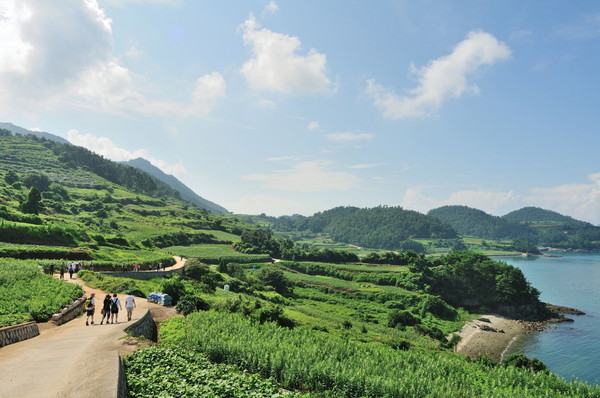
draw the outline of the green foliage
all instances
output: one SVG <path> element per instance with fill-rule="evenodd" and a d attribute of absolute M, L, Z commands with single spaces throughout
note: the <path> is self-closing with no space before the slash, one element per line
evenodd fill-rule
<path fill-rule="evenodd" d="M 83 294 L 81 287 L 58 280 L 42 273 L 34 263 L 30 261 L 8 260 L 0 259 L 0 326 L 5 326 L 31 319 L 38 321 L 45 321 L 69 303 Z"/>
<path fill-rule="evenodd" d="M 174 347 L 150 347 L 137 352 L 125 358 L 126 375 L 129 397 L 171 397 L 184 398 L 201 397 L 260 398 L 297 397 L 302 395 L 291 393 L 281 393 L 277 384 L 272 379 L 263 379 L 257 375 L 240 372 L 236 366 L 218 365 L 212 364 L 201 354 Z"/>
<path fill-rule="evenodd" d="M 177 304 L 180 298 L 185 295 L 186 291 L 186 287 L 182 279 L 179 275 L 176 274 L 162 280 L 161 287 L 160 291 L 171 296 L 173 305 Z"/>
<path fill-rule="evenodd" d="M 529 284 L 520 270 L 507 264 L 492 260 L 486 256 L 472 252 L 458 251 L 442 257 L 436 261 L 437 266 L 423 269 L 424 282 L 431 286 L 430 292 L 440 296 L 448 303 L 455 307 L 499 309 L 503 306 L 509 306 L 513 307 L 526 306 L 525 311 L 534 312 L 539 305 L 539 292 Z"/>
<path fill-rule="evenodd" d="M 398 325 L 403 326 L 414 326 L 422 321 L 416 316 L 409 311 L 405 310 L 393 310 L 389 313 L 388 322 L 388 327 L 394 328 L 398 326 Z"/>
<path fill-rule="evenodd" d="M 209 266 L 201 262 L 197 259 L 188 259 L 185 266 L 184 270 L 184 274 L 194 279 L 207 285 L 209 289 L 213 291 L 216 287 L 224 282 L 224 278 L 220 274 L 215 272 L 211 270 Z"/>
<path fill-rule="evenodd" d="M 27 200 L 21 204 L 20 208 L 23 213 L 29 214 L 33 214 L 37 215 L 39 213 L 40 209 L 41 194 L 39 189 L 37 187 L 33 186 L 28 193 Z"/>
<path fill-rule="evenodd" d="M 185 316 L 186 316 L 193 312 L 198 311 L 206 311 L 210 309 L 210 304 L 200 296 L 192 294 L 186 294 L 181 297 L 176 306 L 177 312 Z"/>
<path fill-rule="evenodd" d="M 268 267 L 262 267 L 259 271 L 257 275 L 258 279 L 268 286 L 272 286 L 278 293 L 283 294 L 287 294 L 289 291 L 289 282 L 282 271 L 280 269 L 270 266 Z"/>
<path fill-rule="evenodd" d="M 506 356 L 502 362 L 506 366 L 513 366 L 517 368 L 521 368 L 530 370 L 534 372 L 547 372 L 547 368 L 543 362 L 535 358 L 531 359 L 522 354 L 511 354 Z"/>
<path fill-rule="evenodd" d="M 163 324 L 159 332 L 161 341 L 168 346 L 181 346 L 204 353 L 210 361 L 234 364 L 246 371 L 275 379 L 285 388 L 308 390 L 318 396 L 383 397 L 509 397 L 517 396 L 590 397 L 599 395 L 598 387 L 592 387 L 579 382 L 567 382 L 552 374 L 538 373 L 535 378 L 527 371 L 512 367 L 484 367 L 450 353 L 443 355 L 404 351 L 380 344 L 367 344 L 336 337 L 330 334 L 301 328 L 288 329 L 269 323 L 260 324 L 235 314 L 211 312 L 191 314 L 186 321 L 182 318 L 173 318 Z"/>

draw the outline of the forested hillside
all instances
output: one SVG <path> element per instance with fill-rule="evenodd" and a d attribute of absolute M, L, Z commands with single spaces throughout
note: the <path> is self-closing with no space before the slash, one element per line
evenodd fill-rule
<path fill-rule="evenodd" d="M 299 216 L 288 217 L 284 216 L 271 220 L 275 231 L 309 231 L 313 233 L 328 233 L 333 240 L 365 247 L 392 250 L 402 249 L 404 243 L 413 239 L 423 238 L 450 239 L 458 237 L 456 233 L 451 226 L 432 217 L 398 207 L 379 206 L 374 208 L 340 207 L 315 214 L 309 217 Z"/>
<path fill-rule="evenodd" d="M 559 213 L 537 207 L 526 207 L 513 211 L 501 217 L 509 222 L 526 223 L 553 223 L 568 224 L 582 226 L 591 226 L 591 224 L 586 222 L 580 221 L 568 216 L 563 215 Z"/>
<path fill-rule="evenodd" d="M 459 234 L 473 236 L 486 239 L 530 239 L 532 232 L 528 228 L 517 223 L 512 223 L 502 218 L 490 215 L 480 210 L 464 206 L 444 206 L 436 209 L 430 210 L 427 214 L 451 225 Z"/>
<path fill-rule="evenodd" d="M 510 213 L 502 217 L 493 216 L 482 211 L 464 206 L 445 206 L 428 211 L 428 214 L 450 224 L 459 234 L 472 236 L 485 239 L 505 240 L 520 240 L 537 246 L 567 249 L 600 250 L 600 228 L 558 213 L 533 207 L 527 207 Z"/>
<path fill-rule="evenodd" d="M 113 162 L 80 147 L 55 142 L 33 136 L 13 136 L 7 131 L 0 130 L 0 242 L 6 242 L 0 251 L 0 255 L 24 258 L 61 258 L 102 260 L 126 263 L 135 261 L 154 262 L 164 258 L 156 249 L 172 245 L 222 241 L 210 231 L 241 233 L 246 226 L 232 217 L 213 215 L 182 200 L 177 191 L 142 170 Z M 52 249 L 30 247 L 39 244 L 56 246 Z"/>

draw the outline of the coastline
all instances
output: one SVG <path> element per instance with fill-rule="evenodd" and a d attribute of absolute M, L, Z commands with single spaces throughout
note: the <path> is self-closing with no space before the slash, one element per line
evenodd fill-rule
<path fill-rule="evenodd" d="M 549 324 L 565 322 L 575 322 L 570 318 L 566 317 L 562 314 L 582 315 L 586 313 L 573 308 L 543 303 L 549 312 L 539 320 L 528 320 L 516 319 L 497 314 L 483 315 L 477 319 L 465 324 L 458 334 L 461 338 L 455 348 L 455 352 L 467 355 L 473 360 L 483 356 L 497 362 L 502 361 L 502 355 L 514 339 L 524 334 L 543 331 Z"/>
<path fill-rule="evenodd" d="M 466 324 L 458 334 L 461 338 L 460 342 L 455 346 L 455 352 L 467 355 L 472 359 L 476 359 L 479 357 L 486 357 L 494 361 L 499 362 L 502 358 L 502 354 L 509 345 L 516 337 L 529 332 L 532 330 L 520 321 L 496 314 L 484 315 L 477 319 Z"/>

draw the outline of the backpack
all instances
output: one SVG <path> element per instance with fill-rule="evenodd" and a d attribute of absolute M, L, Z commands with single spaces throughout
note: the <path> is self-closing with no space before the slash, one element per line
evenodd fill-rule
<path fill-rule="evenodd" d="M 91 307 L 92 303 L 92 299 L 91 298 L 87 298 L 85 302 L 84 307 L 86 310 L 90 307 Z"/>
<path fill-rule="evenodd" d="M 111 301 L 112 301 L 111 310 L 111 312 L 116 312 L 118 311 L 118 307 L 117 303 L 118 301 L 118 297 L 115 301 L 114 297 Z"/>

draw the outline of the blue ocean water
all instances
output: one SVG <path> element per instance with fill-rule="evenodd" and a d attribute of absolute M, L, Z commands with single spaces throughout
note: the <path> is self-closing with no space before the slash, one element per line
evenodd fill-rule
<path fill-rule="evenodd" d="M 541 291 L 541 301 L 576 308 L 587 314 L 578 316 L 567 315 L 576 322 L 554 325 L 539 333 L 531 333 L 517 338 L 508 349 L 506 353 L 522 353 L 531 358 L 537 358 L 544 362 L 550 370 L 568 380 L 577 379 L 593 384 L 600 384 L 600 253 L 558 253 L 559 257 L 540 257 L 504 258 L 500 260 L 521 269 L 531 284 Z"/>

